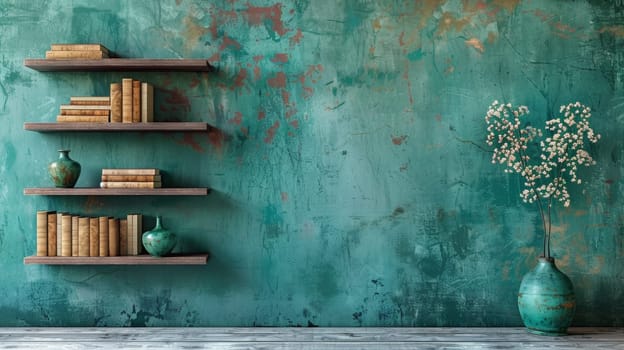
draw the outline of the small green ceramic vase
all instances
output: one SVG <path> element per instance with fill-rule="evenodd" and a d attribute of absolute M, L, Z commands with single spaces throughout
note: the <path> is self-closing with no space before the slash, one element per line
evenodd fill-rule
<path fill-rule="evenodd" d="M 576 303 L 573 285 L 569 278 L 558 269 L 553 258 L 539 257 L 537 266 L 523 277 L 518 294 L 518 306 L 522 320 L 530 333 L 555 336 L 566 335 L 575 313 Z"/>
<path fill-rule="evenodd" d="M 155 226 L 152 230 L 144 232 L 142 236 L 142 242 L 147 252 L 153 256 L 160 257 L 165 256 L 170 253 L 177 243 L 177 238 L 175 234 L 163 228 L 161 222 L 161 216 L 157 216 Z"/>
<path fill-rule="evenodd" d="M 59 150 L 59 158 L 55 161 L 51 162 L 48 167 L 48 171 L 55 186 L 55 187 L 68 188 L 72 188 L 77 181 L 81 171 L 81 165 L 69 157 L 70 150 Z"/>

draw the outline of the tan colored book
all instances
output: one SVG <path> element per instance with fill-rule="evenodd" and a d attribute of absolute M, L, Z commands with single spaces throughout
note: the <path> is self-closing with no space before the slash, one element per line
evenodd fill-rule
<path fill-rule="evenodd" d="M 100 51 L 104 52 L 108 54 L 110 50 L 104 46 L 100 44 L 69 44 L 65 43 L 63 44 L 51 44 L 51 50 L 56 51 Z"/>
<path fill-rule="evenodd" d="M 120 219 L 119 222 L 119 255 L 122 256 L 127 256 L 128 254 L 128 220 L 126 219 Z"/>
<path fill-rule="evenodd" d="M 48 212 L 47 219 L 48 247 L 48 256 L 56 256 L 57 250 L 57 225 L 56 221 L 57 217 L 56 212 L 52 211 Z"/>
<path fill-rule="evenodd" d="M 65 105 L 60 105 L 60 109 L 61 111 L 66 110 L 110 110 L 110 104 L 98 105 L 81 105 L 63 104 Z"/>
<path fill-rule="evenodd" d="M 84 257 L 90 256 L 90 218 L 86 217 L 79 217 L 78 221 L 79 221 L 78 231 L 79 241 L 79 252 L 77 256 Z"/>
<path fill-rule="evenodd" d="M 120 168 L 114 169 L 110 168 L 102 169 L 102 175 L 160 175 L 159 169 L 155 168 Z"/>
<path fill-rule="evenodd" d="M 132 109 L 133 103 L 133 90 L 132 92 L 133 79 L 129 78 L 123 78 L 122 81 L 122 88 L 121 92 L 122 98 L 122 123 L 132 123 L 133 119 L 133 113 Z"/>
<path fill-rule="evenodd" d="M 149 122 L 153 122 L 153 116 L 154 112 L 153 103 L 153 85 L 148 83 L 143 82 L 141 85 L 141 122 L 145 123 Z"/>
<path fill-rule="evenodd" d="M 95 110 L 87 109 L 64 109 L 60 111 L 61 115 L 80 116 L 109 116 L 110 112 L 110 110 L 106 109 L 99 109 Z"/>
<path fill-rule="evenodd" d="M 62 215 L 65 214 L 60 212 L 58 213 L 57 214 L 57 221 L 56 219 L 57 228 L 56 235 L 57 239 L 57 243 L 56 248 L 57 246 L 57 251 L 56 256 L 62 256 Z"/>
<path fill-rule="evenodd" d="M 73 214 L 72 219 L 72 233 L 71 231 L 72 239 L 72 255 L 70 256 L 79 256 L 79 217 Z"/>
<path fill-rule="evenodd" d="M 100 123 L 105 123 L 109 122 L 109 115 L 93 115 L 89 116 L 85 115 L 58 115 L 56 121 L 59 123 L 72 123 L 77 122 Z"/>
<path fill-rule="evenodd" d="M 109 256 L 119 256 L 119 247 L 120 243 L 119 230 L 120 228 L 119 223 L 119 219 L 113 218 L 109 218 L 108 223 L 108 230 L 109 236 L 108 240 L 109 246 L 108 251 L 109 249 Z"/>
<path fill-rule="evenodd" d="M 45 58 L 48 59 L 99 59 L 108 58 L 108 54 L 101 51 L 90 50 L 82 51 L 77 50 L 65 51 L 52 50 L 46 51 Z"/>
<path fill-rule="evenodd" d="M 132 85 L 133 83 L 132 90 L 132 121 L 135 123 L 141 122 L 141 82 L 137 80 L 133 80 Z"/>
<path fill-rule="evenodd" d="M 142 253 L 143 249 L 142 242 L 142 214 L 135 214 L 135 217 L 133 223 L 134 224 L 133 233 L 134 233 L 133 238 L 134 255 L 138 255 Z"/>
<path fill-rule="evenodd" d="M 70 99 L 70 105 L 110 105 L 110 97 L 108 96 L 71 96 Z"/>
<path fill-rule="evenodd" d="M 95 257 L 99 256 L 99 220 L 96 216 L 95 218 L 89 218 L 89 240 L 90 244 L 89 251 L 89 257 Z"/>
<path fill-rule="evenodd" d="M 68 214 L 61 214 L 61 228 L 62 236 L 61 245 L 62 243 L 61 252 L 61 256 L 68 257 L 72 256 L 72 216 Z"/>
<path fill-rule="evenodd" d="M 134 250 L 133 241 L 133 234 L 134 218 L 134 214 L 128 214 L 127 217 L 127 255 L 133 255 Z"/>
<path fill-rule="evenodd" d="M 48 246 L 48 241 L 47 243 L 48 235 L 48 227 L 47 220 L 49 211 L 37 211 L 36 220 L 37 218 L 36 225 L 37 232 L 36 243 L 36 256 L 47 256 Z"/>
<path fill-rule="evenodd" d="M 109 231 L 108 220 L 109 218 L 105 216 L 98 217 L 99 227 L 99 256 L 102 257 L 109 256 Z"/>
<path fill-rule="evenodd" d="M 150 189 L 157 188 L 161 188 L 162 186 L 161 182 L 133 182 L 128 181 L 124 182 L 100 182 L 100 188 L 116 189 L 123 188 L 146 188 Z"/>
<path fill-rule="evenodd" d="M 120 83 L 110 83 L 110 109 L 111 107 L 110 120 L 112 122 L 122 122 L 122 88 Z"/>
<path fill-rule="evenodd" d="M 161 182 L 161 175 L 101 175 L 101 182 L 122 182 L 126 181 L 137 182 Z"/>

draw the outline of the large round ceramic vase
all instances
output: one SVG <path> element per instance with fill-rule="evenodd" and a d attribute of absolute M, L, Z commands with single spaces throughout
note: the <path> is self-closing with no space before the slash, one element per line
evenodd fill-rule
<path fill-rule="evenodd" d="M 168 255 L 174 248 L 177 242 L 177 238 L 175 234 L 162 227 L 161 220 L 162 222 L 160 215 L 156 219 L 156 225 L 152 230 L 144 232 L 142 236 L 142 241 L 143 245 L 149 254 L 153 256 L 160 257 Z"/>
<path fill-rule="evenodd" d="M 530 333 L 555 336 L 566 335 L 575 313 L 576 301 L 572 281 L 557 268 L 553 258 L 539 257 L 537 266 L 523 277 L 518 294 L 518 306 L 522 320 Z"/>
<path fill-rule="evenodd" d="M 59 158 L 48 165 L 48 171 L 55 187 L 66 188 L 72 188 L 77 181 L 81 171 L 81 165 L 69 157 L 70 150 L 59 150 Z"/>

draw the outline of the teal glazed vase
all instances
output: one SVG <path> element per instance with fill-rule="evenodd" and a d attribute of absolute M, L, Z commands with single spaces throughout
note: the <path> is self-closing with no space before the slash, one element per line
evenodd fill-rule
<path fill-rule="evenodd" d="M 70 150 L 59 150 L 59 158 L 48 165 L 48 171 L 52 181 L 56 187 L 65 188 L 72 188 L 76 183 L 81 172 L 81 165 L 69 157 Z"/>
<path fill-rule="evenodd" d="M 567 330 L 571 323 L 576 309 L 576 301 L 572 281 L 556 267 L 554 258 L 539 257 L 536 267 L 523 277 L 518 294 L 518 306 L 521 317 L 529 333 L 541 335 L 559 336 L 567 334 Z"/>
<path fill-rule="evenodd" d="M 142 236 L 142 243 L 148 253 L 153 256 L 160 257 L 168 255 L 174 248 L 177 242 L 177 238 L 175 234 L 163 228 L 161 222 L 162 220 L 160 216 L 156 216 L 156 225 L 152 230 L 144 232 Z"/>

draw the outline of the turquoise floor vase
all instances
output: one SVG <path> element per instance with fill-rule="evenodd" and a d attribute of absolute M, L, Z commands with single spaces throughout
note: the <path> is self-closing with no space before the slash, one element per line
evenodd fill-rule
<path fill-rule="evenodd" d="M 554 259 L 540 257 L 536 267 L 523 277 L 518 294 L 518 306 L 521 317 L 527 329 L 531 333 L 542 335 L 558 336 L 567 334 L 567 330 L 571 323 L 576 309 L 576 301 L 572 281 L 556 267 Z"/>

